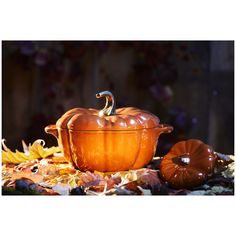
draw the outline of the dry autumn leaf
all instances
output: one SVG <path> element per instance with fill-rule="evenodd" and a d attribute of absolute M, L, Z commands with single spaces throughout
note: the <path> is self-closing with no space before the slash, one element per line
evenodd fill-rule
<path fill-rule="evenodd" d="M 45 143 L 44 140 L 40 139 L 36 140 L 31 146 L 31 144 L 27 147 L 23 140 L 22 143 L 24 151 L 25 152 L 20 152 L 17 150 L 14 152 L 13 152 L 6 146 L 5 141 L 3 138 L 2 143 L 3 148 L 2 153 L 2 162 L 5 163 L 11 163 L 18 164 L 23 162 L 40 158 L 44 158 L 54 154 L 61 151 L 59 147 L 55 147 L 47 148 L 44 147 Z"/>
<path fill-rule="evenodd" d="M 42 181 L 43 181 L 44 177 L 43 176 L 36 173 L 37 174 L 32 173 L 30 169 L 26 169 L 26 170 L 19 172 L 14 172 L 12 175 L 12 179 L 17 180 L 17 179 L 26 178 L 31 180 L 36 183 L 38 183 Z"/>
<path fill-rule="evenodd" d="M 149 169 L 145 168 L 142 168 L 144 169 L 140 169 L 136 171 L 137 175 L 137 181 L 140 185 L 149 186 L 154 187 L 152 186 L 158 185 L 160 184 L 160 180 L 157 174 L 157 172 L 158 171 Z"/>

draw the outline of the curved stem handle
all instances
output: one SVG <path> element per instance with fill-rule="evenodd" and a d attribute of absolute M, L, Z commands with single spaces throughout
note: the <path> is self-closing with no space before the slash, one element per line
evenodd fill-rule
<path fill-rule="evenodd" d="M 165 124 L 161 124 L 160 123 L 159 128 L 162 134 L 163 133 L 171 133 L 172 132 L 174 128 L 172 126 Z"/>
<path fill-rule="evenodd" d="M 44 132 L 51 134 L 57 138 L 58 140 L 58 131 L 56 125 L 50 125 L 46 126 L 44 130 L 46 131 Z"/>
<path fill-rule="evenodd" d="M 115 100 L 113 94 L 109 91 L 104 91 L 100 92 L 96 94 L 96 98 L 98 98 L 105 97 L 106 99 L 106 103 L 104 108 L 99 112 L 99 116 L 107 115 L 105 116 L 115 115 L 116 113 L 116 107 Z"/>

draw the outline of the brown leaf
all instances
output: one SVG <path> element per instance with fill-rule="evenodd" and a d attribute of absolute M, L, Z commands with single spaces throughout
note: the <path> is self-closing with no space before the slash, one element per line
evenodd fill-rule
<path fill-rule="evenodd" d="M 75 174 L 76 172 L 76 170 L 75 169 L 67 168 L 63 168 L 59 170 L 59 175 L 70 174 Z"/>
<path fill-rule="evenodd" d="M 159 177 L 157 175 L 157 171 L 155 170 L 144 168 L 136 171 L 137 176 L 137 180 L 138 184 L 148 187 L 148 186 L 153 187 L 155 185 L 161 184 Z"/>
<path fill-rule="evenodd" d="M 113 188 L 115 184 L 116 186 L 117 183 L 115 182 L 117 181 L 111 178 L 105 177 L 105 181 L 107 181 L 103 183 L 106 183 L 107 190 L 109 190 Z M 105 184 L 104 185 L 105 187 Z"/>
<path fill-rule="evenodd" d="M 31 169 L 28 168 L 28 169 L 23 170 L 19 172 L 14 172 L 12 175 L 11 179 L 14 180 L 20 179 L 22 178 L 26 178 L 31 180 L 36 183 L 37 183 L 41 182 L 44 178 L 43 176 L 36 173 L 37 174 L 33 173 L 32 173 Z"/>
<path fill-rule="evenodd" d="M 134 192 L 139 195 L 142 195 L 142 191 L 138 188 L 138 184 L 137 181 L 132 181 L 134 182 L 130 182 L 124 185 L 123 186 L 128 190 Z"/>
<path fill-rule="evenodd" d="M 87 187 L 91 190 L 98 191 L 96 192 L 101 192 L 105 190 L 109 190 L 113 188 L 116 183 L 117 179 L 114 179 L 109 176 L 103 176 L 103 173 L 97 172 L 92 173 L 88 171 L 87 172 L 82 174 L 80 177 L 79 185 L 81 185 L 85 187 Z"/>
<path fill-rule="evenodd" d="M 122 179 L 120 176 L 111 176 L 111 179 L 115 182 L 113 183 L 117 185 L 121 183 Z"/>
<path fill-rule="evenodd" d="M 79 180 L 80 185 L 85 186 L 83 187 L 98 186 L 103 179 L 103 177 L 101 175 L 92 173 L 88 171 L 84 173 L 80 176 L 80 182 Z"/>

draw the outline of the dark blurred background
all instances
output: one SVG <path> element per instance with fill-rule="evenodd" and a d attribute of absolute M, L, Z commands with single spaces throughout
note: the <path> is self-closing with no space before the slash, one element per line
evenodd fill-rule
<path fill-rule="evenodd" d="M 61 115 L 69 109 L 76 107 L 87 107 L 100 108 L 104 107 L 104 102 L 95 98 L 96 92 L 108 89 L 114 93 L 117 103 L 117 107 L 128 106 L 133 106 L 148 110 L 155 114 L 161 119 L 161 123 L 166 123 L 174 126 L 174 132 L 170 134 L 163 134 L 159 140 L 157 155 L 164 155 L 173 144 L 180 140 L 192 138 L 197 138 L 211 145 L 216 151 L 228 154 L 234 154 L 234 41 L 2 41 L 2 48 L 2 138 L 6 139 L 6 144 L 12 149 L 17 148 L 21 150 L 21 139 L 31 143 L 40 137 L 45 140 L 47 146 L 56 145 L 56 141 L 54 137 L 44 133 L 44 127 L 50 124 L 54 124 Z"/>

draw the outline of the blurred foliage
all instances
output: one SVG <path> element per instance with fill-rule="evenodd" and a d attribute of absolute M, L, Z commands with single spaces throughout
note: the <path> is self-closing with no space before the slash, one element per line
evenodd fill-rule
<path fill-rule="evenodd" d="M 158 42 L 152 41 L 148 42 L 142 41 L 123 41 L 119 42 L 101 41 L 94 42 L 86 41 L 14 41 L 6 43 L 3 52 L 3 57 L 6 50 L 19 64 L 27 70 L 37 70 L 40 74 L 40 92 L 39 90 L 40 101 L 43 106 L 31 113 L 30 125 L 28 124 L 27 138 L 30 141 L 37 138 L 41 135 L 43 127 L 57 120 L 70 106 L 70 104 L 76 104 L 77 94 L 76 87 L 74 83 L 79 81 L 81 92 L 85 82 L 84 71 L 85 73 L 86 56 L 96 54 L 98 58 L 108 51 L 111 46 L 113 50 L 118 51 L 132 50 L 134 61 L 132 67 L 133 75 L 130 79 L 132 84 L 140 94 L 147 94 L 152 97 L 158 110 L 152 110 L 151 112 L 158 113 L 158 117 L 164 117 L 165 122 L 174 126 L 175 130 L 172 134 L 167 135 L 160 140 L 158 148 L 160 154 L 166 153 L 172 145 L 181 139 L 186 138 L 192 127 L 198 120 L 193 117 L 180 107 L 173 107 L 171 103 L 174 94 L 173 85 L 178 78 L 176 65 L 173 61 L 178 57 L 178 60 L 188 61 L 192 59 L 192 55 L 188 51 L 188 45 L 184 42 L 176 45 L 174 42 Z M 112 80 L 107 79 L 108 87 L 113 92 L 116 88 Z M 116 100 L 119 106 L 126 106 L 126 102 L 121 98 Z M 79 100 L 79 107 L 84 105 L 83 96 Z M 194 68 L 194 73 L 198 73 L 198 69 Z"/>

